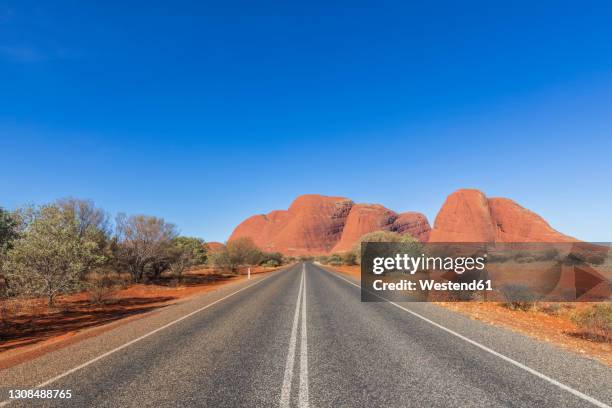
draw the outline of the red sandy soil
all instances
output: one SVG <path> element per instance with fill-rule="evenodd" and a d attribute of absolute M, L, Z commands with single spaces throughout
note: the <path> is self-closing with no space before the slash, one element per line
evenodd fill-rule
<path fill-rule="evenodd" d="M 493 302 L 434 302 L 438 305 L 467 316 L 475 320 L 479 320 L 491 324 L 501 326 L 576 353 L 595 358 L 607 365 L 612 366 L 612 343 L 594 339 L 584 334 L 571 320 L 571 315 L 593 305 L 591 303 L 581 302 L 555 304 L 561 307 L 553 313 L 547 311 L 556 305 L 545 303 L 538 304 L 534 309 L 527 311 L 509 309 L 501 304 Z M 329 268 L 358 279 L 360 278 L 360 266 L 339 266 Z"/>
<path fill-rule="evenodd" d="M 207 268 L 185 273 L 179 286 L 172 278 L 163 278 L 153 284 L 135 284 L 112 292 L 106 300 L 98 304 L 92 303 L 90 294 L 86 292 L 58 297 L 54 308 L 50 309 L 47 305 L 45 299 L 27 299 L 19 301 L 20 305 L 15 314 L 11 316 L 9 325 L 0 326 L 0 369 L 7 368 L 45 353 L 98 334 L 137 317 L 201 293 L 212 291 L 225 284 L 247 278 L 243 275 L 239 276 L 224 274 Z M 270 272 L 279 268 L 270 268 L 254 267 L 252 273 Z"/>

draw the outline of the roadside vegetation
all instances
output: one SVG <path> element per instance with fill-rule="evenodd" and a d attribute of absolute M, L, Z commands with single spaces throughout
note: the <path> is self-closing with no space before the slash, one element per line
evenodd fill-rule
<path fill-rule="evenodd" d="M 318 256 L 315 260 L 321 264 L 333 266 L 339 266 L 343 265 L 348 266 L 360 265 L 361 261 L 361 247 L 363 243 L 372 242 L 395 242 L 408 244 L 415 247 L 413 248 L 418 251 L 421 245 L 419 241 L 408 234 L 402 234 L 390 231 L 384 231 L 380 230 L 365 234 L 358 240 L 350 251 L 328 255 Z"/>
<path fill-rule="evenodd" d="M 580 312 L 575 313 L 572 317 L 572 321 L 580 328 L 585 335 L 594 339 L 606 342 L 612 342 L 612 305 L 606 303 L 602 304 L 597 304 Z"/>
<path fill-rule="evenodd" d="M 118 214 L 114 219 L 91 201 L 69 198 L 38 206 L 28 206 L 11 211 L 0 208 L 0 341 L 4 340 L 8 328 L 14 328 L 17 316 L 34 316 L 55 311 L 65 314 L 66 302 L 58 304 L 58 299 L 64 295 L 79 299 L 75 308 L 84 309 L 81 293 L 85 295 L 87 305 L 102 305 L 112 303 L 117 293 L 139 285 L 153 287 L 191 287 L 211 282 L 243 272 L 245 267 L 277 267 L 291 260 L 278 253 L 261 252 L 249 239 L 241 239 L 228 243 L 222 251 L 209 251 L 201 238 L 181 236 L 175 225 L 155 216 Z M 36 303 L 37 311 L 28 310 Z"/>

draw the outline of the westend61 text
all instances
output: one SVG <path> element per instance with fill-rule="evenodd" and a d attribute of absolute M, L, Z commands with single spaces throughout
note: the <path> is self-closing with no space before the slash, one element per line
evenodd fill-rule
<path fill-rule="evenodd" d="M 484 290 L 491 291 L 493 290 L 491 280 L 476 280 L 469 282 L 437 282 L 433 280 L 419 280 L 418 282 L 406 280 L 401 280 L 397 282 L 385 282 L 381 279 L 373 281 L 373 288 L 378 291 L 383 291 L 387 290 L 394 291 L 413 291 L 417 290 L 442 291 L 480 291 Z"/>

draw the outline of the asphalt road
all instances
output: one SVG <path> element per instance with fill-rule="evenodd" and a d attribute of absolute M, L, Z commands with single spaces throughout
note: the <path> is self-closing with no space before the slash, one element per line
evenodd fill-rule
<path fill-rule="evenodd" d="M 430 304 L 360 303 L 360 290 L 353 280 L 310 263 L 296 265 L 286 270 L 229 285 L 218 291 L 148 316 L 0 373 L 1 400 L 8 400 L 8 389 L 71 389 L 72 399 L 12 401 L 11 406 L 138 407 L 408 407 L 603 407 L 612 405 L 612 369 L 597 362 L 505 330 L 471 320 Z"/>

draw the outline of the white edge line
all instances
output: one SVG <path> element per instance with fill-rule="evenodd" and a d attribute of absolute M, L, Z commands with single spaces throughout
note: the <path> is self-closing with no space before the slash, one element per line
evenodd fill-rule
<path fill-rule="evenodd" d="M 295 353 L 297 338 L 297 332 L 299 321 L 300 303 L 302 299 L 302 295 L 304 279 L 304 271 L 302 271 L 294 315 L 291 332 L 283 380 L 280 397 L 279 406 L 284 408 L 290 406 L 290 398 L 294 367 L 295 363 Z"/>
<path fill-rule="evenodd" d="M 306 304 L 306 268 L 304 263 L 303 265 L 303 293 L 302 302 L 301 325 L 300 359 L 300 380 L 298 402 L 300 408 L 308 408 L 309 404 L 308 373 L 308 364 L 307 331 Z"/>
<path fill-rule="evenodd" d="M 181 317 L 143 335 L 96 357 L 67 371 L 41 383 L 32 388 L 34 389 L 39 389 L 90 365 L 110 355 L 144 339 L 177 323 L 202 311 L 234 295 L 242 291 L 252 287 L 264 281 L 273 275 L 269 275 L 248 286 L 244 287 L 225 296 L 207 305 L 189 313 Z M 0 402 L 0 407 L 3 407 L 15 401 L 19 401 L 19 399 L 11 399 Z"/>
<path fill-rule="evenodd" d="M 568 386 L 529 367 L 488 347 L 466 337 L 415 312 L 373 293 L 368 291 L 368 292 L 405 311 L 436 327 L 445 331 L 493 355 L 502 359 L 507 362 L 528 372 L 570 393 L 601 408 L 612 408 L 612 407 L 598 400 Z M 320 268 L 329 274 L 343 280 L 361 290 L 361 286 L 335 273 L 331 272 L 324 268 Z"/>

